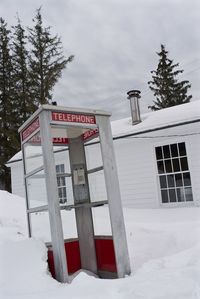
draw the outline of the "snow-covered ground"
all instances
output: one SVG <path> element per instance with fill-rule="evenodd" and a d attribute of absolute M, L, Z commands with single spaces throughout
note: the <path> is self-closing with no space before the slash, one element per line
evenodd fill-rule
<path fill-rule="evenodd" d="M 131 298 L 136 299 L 186 299 L 200 298 L 200 208 L 153 209 L 142 210 L 124 207 L 124 213 L 132 271 L 132 275 L 123 279 L 107 280 L 99 279 L 82 272 L 78 274 L 71 284 L 60 284 L 52 278 L 47 269 L 47 252 L 44 243 L 38 239 L 27 239 L 25 204 L 24 199 L 0 190 L 0 299 L 48 299 L 69 298 L 73 299 L 83 298 L 92 299 L 96 298 L 123 299 Z M 105 207 L 95 209 L 95 217 L 98 223 L 94 229 L 104 230 L 104 223 Z"/>

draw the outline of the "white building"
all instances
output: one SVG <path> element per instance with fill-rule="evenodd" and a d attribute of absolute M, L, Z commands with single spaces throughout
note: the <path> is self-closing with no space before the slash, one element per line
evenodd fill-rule
<path fill-rule="evenodd" d="M 126 206 L 130 205 L 134 207 L 142 208 L 150 207 L 154 208 L 159 207 L 180 206 L 200 205 L 200 159 L 199 155 L 200 151 L 200 101 L 193 102 L 153 112 L 142 115 L 140 123 L 133 125 L 130 117 L 112 122 L 112 128 L 122 199 L 122 203 Z M 8 161 L 7 166 L 11 168 L 12 192 L 21 196 L 25 196 L 23 176 L 23 168 L 21 151 Z M 91 197 L 96 200 L 101 199 L 105 196 L 103 184 L 103 171 L 93 174 L 89 177 Z M 100 166 L 101 162 L 100 150 L 98 141 L 93 141 L 86 146 L 86 156 L 88 169 Z M 69 203 L 72 197 L 71 178 L 61 179 L 58 183 L 59 194 L 61 201 L 66 199 Z M 56 158 L 57 172 L 70 172 L 68 160 L 68 150 L 63 150 L 56 154 Z M 36 200 L 41 200 L 43 190 L 36 182 L 31 181 L 33 195 Z"/>

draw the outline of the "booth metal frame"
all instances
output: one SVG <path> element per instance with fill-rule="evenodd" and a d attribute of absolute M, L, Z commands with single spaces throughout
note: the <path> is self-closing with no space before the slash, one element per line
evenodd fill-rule
<path fill-rule="evenodd" d="M 30 214 L 35 212 L 48 211 L 50 225 L 52 245 L 56 279 L 61 282 L 70 282 L 65 253 L 62 223 L 61 216 L 61 207 L 59 203 L 57 185 L 57 177 L 55 169 L 54 151 L 53 147 L 52 128 L 70 128 L 74 127 L 82 129 L 86 132 L 85 138 L 79 135 L 67 140 L 68 144 L 71 170 L 70 174 L 62 174 L 62 176 L 71 176 L 73 185 L 74 205 L 63 207 L 66 209 L 75 209 L 78 236 L 80 249 L 81 263 L 82 268 L 98 274 L 94 240 L 94 233 L 91 208 L 100 204 L 108 204 L 112 232 L 117 273 L 119 279 L 131 273 L 126 237 L 118 178 L 113 143 L 110 121 L 110 113 L 99 110 L 83 109 L 63 107 L 48 105 L 42 105 L 19 129 L 22 147 L 24 166 L 24 174 L 29 235 L 31 238 L 31 231 Z M 32 175 L 42 169 L 44 169 L 47 196 L 48 202 L 47 206 L 43 206 L 31 208 L 28 202 L 27 179 Z M 24 145 L 39 132 L 40 134 L 43 158 L 43 166 L 30 172 L 26 172 L 26 158 L 24 152 Z M 90 202 L 89 186 L 87 176 L 88 172 L 94 172 L 101 169 L 104 171 L 107 200 L 100 202 Z M 99 136 L 103 165 L 104 166 L 89 170 L 87 168 L 84 149 L 85 142 L 98 135 Z M 84 181 L 79 184 L 76 176 L 78 172 L 84 175 Z"/>

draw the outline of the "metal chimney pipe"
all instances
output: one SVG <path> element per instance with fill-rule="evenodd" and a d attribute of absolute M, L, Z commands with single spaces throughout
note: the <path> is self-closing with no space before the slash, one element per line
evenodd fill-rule
<path fill-rule="evenodd" d="M 130 104 L 132 120 L 132 125 L 133 125 L 137 124 L 141 122 L 140 114 L 139 99 L 141 97 L 140 94 L 141 92 L 138 90 L 131 90 L 127 92 L 128 96 L 128 97 L 126 98 L 130 100 Z"/>

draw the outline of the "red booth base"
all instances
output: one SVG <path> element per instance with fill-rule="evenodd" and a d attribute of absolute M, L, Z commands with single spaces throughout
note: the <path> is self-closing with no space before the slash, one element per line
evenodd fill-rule
<path fill-rule="evenodd" d="M 103 278 L 117 278 L 117 272 L 115 256 L 114 249 L 113 240 L 111 236 L 95 236 L 95 243 L 97 263 L 98 275 Z M 81 269 L 81 261 L 80 254 L 79 243 L 78 239 L 70 239 L 65 241 L 65 250 L 69 276 L 73 274 L 77 271 Z M 53 255 L 52 247 L 48 245 L 48 261 L 49 269 L 53 277 L 55 278 L 55 273 Z"/>

